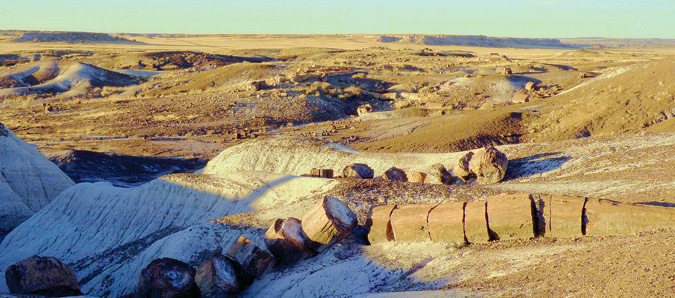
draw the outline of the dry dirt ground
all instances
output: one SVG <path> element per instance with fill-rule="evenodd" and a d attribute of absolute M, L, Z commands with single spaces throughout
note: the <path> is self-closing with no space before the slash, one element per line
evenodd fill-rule
<path fill-rule="evenodd" d="M 264 135 L 286 134 L 320 138 L 369 152 L 449 152 L 473 149 L 492 144 L 526 144 L 504 149 L 512 162 L 505 182 L 479 193 L 508 190 L 577 195 L 612 199 L 623 202 L 674 205 L 672 158 L 675 109 L 675 47 L 669 44 L 653 45 L 639 42 L 619 45 L 615 42 L 572 40 L 568 43 L 593 43 L 595 47 L 583 49 L 492 48 L 424 45 L 411 43 L 385 43 L 367 36 L 123 36 L 141 43 L 15 43 L 13 32 L 0 32 L 0 122 L 41 151 L 58 159 L 71 149 L 136 156 L 208 160 L 227 147 Z M 578 297 L 673 296 L 675 230 L 662 230 L 626 236 L 502 241 L 446 250 L 446 264 L 433 264 L 452 281 L 444 289 L 465 290 L 476 295 Z M 351 185 L 338 194 L 365 193 L 373 186 Z M 370 103 L 376 112 L 358 117 L 357 106 Z M 516 93 L 529 94 L 529 101 L 522 103 L 512 101 Z M 525 91 L 527 82 L 536 82 L 539 90 Z M 404 279 L 400 291 L 411 288 Z M 416 280 L 433 279 L 417 275 Z M 449 192 L 473 193 L 460 189 Z"/>

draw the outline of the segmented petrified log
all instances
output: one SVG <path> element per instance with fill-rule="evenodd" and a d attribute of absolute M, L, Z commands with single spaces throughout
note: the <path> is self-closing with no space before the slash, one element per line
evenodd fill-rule
<path fill-rule="evenodd" d="M 331 169 L 322 169 L 312 168 L 310 172 L 310 176 L 313 177 L 329 178 L 333 178 L 334 174 L 333 170 Z"/>
<path fill-rule="evenodd" d="M 388 241 L 395 241 L 393 231 L 390 220 L 390 216 L 396 206 L 394 205 L 386 205 L 384 206 L 378 206 L 371 208 L 368 217 L 366 224 L 370 229 L 368 235 L 368 239 L 371 244 Z"/>
<path fill-rule="evenodd" d="M 558 238 L 570 238 L 583 236 L 582 229 L 582 218 L 585 198 L 581 197 L 576 197 L 556 195 L 539 195 L 535 197 L 535 204 L 540 215 L 540 236 Z"/>
<path fill-rule="evenodd" d="M 456 246 L 463 245 L 466 241 L 464 235 L 464 202 L 455 202 L 451 203 L 446 203 L 437 205 L 429 212 L 427 224 L 429 228 L 429 232 L 431 240 L 437 242 L 444 242 L 452 244 Z"/>
<path fill-rule="evenodd" d="M 202 297 L 210 298 L 223 297 L 232 297 L 251 284 L 253 277 L 246 274 L 237 261 L 218 252 L 214 252 L 211 257 L 202 262 L 198 268 L 195 275 L 195 281 L 201 292 Z"/>
<path fill-rule="evenodd" d="M 395 241 L 406 241 L 411 242 L 426 241 L 430 240 L 427 223 L 429 211 L 437 204 L 419 204 L 417 205 L 410 205 L 396 206 L 390 217 L 391 227 Z"/>
<path fill-rule="evenodd" d="M 403 182 L 407 182 L 408 180 L 406 173 L 401 169 L 394 167 L 393 167 L 389 169 L 384 173 L 383 178 L 386 180 L 398 181 Z"/>
<path fill-rule="evenodd" d="M 466 154 L 461 158 L 460 158 L 453 168 L 453 174 L 458 177 L 465 181 L 466 181 L 472 178 L 475 178 L 475 174 L 472 173 L 469 168 L 469 162 L 472 158 L 474 154 L 473 152 L 469 152 Z"/>
<path fill-rule="evenodd" d="M 162 258 L 154 260 L 145 268 L 141 272 L 139 280 L 133 296 L 135 298 L 168 298 L 179 297 L 184 298 L 201 297 L 201 293 L 195 282 L 195 270 L 184 262 L 169 258 Z"/>
<path fill-rule="evenodd" d="M 593 236 L 624 235 L 668 227 L 672 227 L 675 220 L 675 209 L 658 206 L 629 204 L 600 199 L 592 199 L 587 199 L 584 207 L 582 232 L 586 235 Z"/>
<path fill-rule="evenodd" d="M 5 277 L 7 285 L 11 294 L 36 294 L 55 297 L 73 296 L 82 295 L 75 273 L 68 265 L 64 264 L 58 259 L 54 257 L 48 257 L 32 256 L 6 268 Z"/>
<path fill-rule="evenodd" d="M 365 179 L 372 179 L 374 176 L 374 170 L 365 164 L 359 163 L 355 163 L 345 167 L 343 170 L 343 177 L 347 177 Z"/>
<path fill-rule="evenodd" d="M 273 225 L 266 231 L 264 240 L 267 247 L 272 254 L 280 261 L 285 264 L 289 264 L 312 256 L 316 253 L 307 245 L 308 241 L 307 237 L 303 231 L 301 220 L 291 217 L 284 219 L 277 219 Z"/>
<path fill-rule="evenodd" d="M 495 196 L 488 197 L 486 201 L 486 210 L 489 231 L 493 240 L 522 239 L 536 237 L 538 233 L 538 217 L 536 217 L 536 209 L 532 197 L 529 193 L 520 193 L 516 194 L 502 194 Z"/>
<path fill-rule="evenodd" d="M 415 183 L 424 183 L 427 176 L 427 174 L 422 172 L 412 171 L 407 175 L 408 179 L 408 182 Z"/>
<path fill-rule="evenodd" d="M 493 239 L 489 232 L 486 219 L 486 206 L 485 201 L 478 201 L 474 202 L 469 202 L 465 205 L 464 212 L 464 230 L 466 239 L 468 243 L 482 243 L 487 242 Z"/>
<path fill-rule="evenodd" d="M 356 214 L 342 201 L 334 197 L 326 196 L 308 212 L 302 217 L 302 229 L 307 236 L 309 247 L 317 252 L 321 252 L 350 234 L 358 224 Z"/>
<path fill-rule="evenodd" d="M 436 163 L 430 167 L 429 172 L 428 172 L 424 183 L 431 184 L 453 184 L 455 179 L 452 176 L 442 164 Z"/>
<path fill-rule="evenodd" d="M 239 263 L 245 273 L 255 278 L 258 278 L 264 274 L 275 262 L 274 257 L 268 252 L 260 248 L 243 236 L 240 236 L 233 246 L 228 250 L 228 255 Z"/>
<path fill-rule="evenodd" d="M 476 175 L 476 181 L 480 184 L 494 184 L 500 182 L 505 176 L 508 165 L 508 160 L 505 154 L 491 146 L 490 147 L 482 148 L 476 151 L 476 152 L 471 158 L 469 162 L 469 168 L 472 173 Z"/>

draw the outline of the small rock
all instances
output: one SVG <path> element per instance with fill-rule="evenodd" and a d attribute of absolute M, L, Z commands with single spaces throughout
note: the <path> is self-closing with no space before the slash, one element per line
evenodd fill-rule
<path fill-rule="evenodd" d="M 406 173 L 401 169 L 395 167 L 391 167 L 393 168 L 388 169 L 383 176 L 383 179 L 388 180 L 404 182 L 407 182 L 408 180 Z"/>
<path fill-rule="evenodd" d="M 424 183 L 427 176 L 427 174 L 425 173 L 414 171 L 408 173 L 408 182 L 415 183 Z"/>
<path fill-rule="evenodd" d="M 64 264 L 58 259 L 54 257 L 47 257 L 33 256 L 8 267 L 5 274 L 6 283 L 11 294 L 36 294 L 55 297 L 59 297 L 83 295 L 74 272 L 68 265 Z"/>
<path fill-rule="evenodd" d="M 183 262 L 169 258 L 161 258 L 153 261 L 144 269 L 141 272 L 137 286 L 132 298 L 153 298 L 157 297 L 168 298 L 196 298 L 201 297 L 201 293 L 195 281 L 195 270 L 190 266 Z"/>
<path fill-rule="evenodd" d="M 372 179 L 374 176 L 374 170 L 365 164 L 360 163 L 357 163 L 346 166 L 343 170 L 343 177 L 348 177 L 364 179 Z"/>

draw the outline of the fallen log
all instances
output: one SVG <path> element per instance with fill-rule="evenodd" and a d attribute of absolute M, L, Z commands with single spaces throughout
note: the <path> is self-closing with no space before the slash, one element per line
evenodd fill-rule
<path fill-rule="evenodd" d="M 468 243 L 483 243 L 495 239 L 490 234 L 488 229 L 486 217 L 487 215 L 486 205 L 485 201 L 477 201 L 473 202 L 467 202 L 464 208 L 464 231 L 466 239 Z"/>
<path fill-rule="evenodd" d="M 74 272 L 70 267 L 54 257 L 48 257 L 32 256 L 8 267 L 5 272 L 6 283 L 11 294 L 32 294 L 56 297 L 74 296 L 83 295 Z"/>
<path fill-rule="evenodd" d="M 307 237 L 303 231 L 301 221 L 296 218 L 290 217 L 284 220 L 278 218 L 273 225 L 266 231 L 264 241 L 269 251 L 280 261 L 285 264 L 289 264 L 312 256 L 315 254 L 307 245 L 308 241 Z"/>
<path fill-rule="evenodd" d="M 196 298 L 201 297 L 201 293 L 195 282 L 195 270 L 191 267 L 183 262 L 169 258 L 155 259 L 145 268 L 141 272 L 137 286 L 132 297 L 135 298 L 154 298 L 156 297 L 169 298 L 179 297 L 184 298 Z"/>
<path fill-rule="evenodd" d="M 559 238 L 570 238 L 583 236 L 582 229 L 582 216 L 585 200 L 583 197 L 576 197 L 556 195 L 539 195 L 535 202 L 540 216 L 543 220 L 543 230 L 541 226 L 539 236 Z"/>
<path fill-rule="evenodd" d="M 201 293 L 202 297 L 208 298 L 225 297 L 231 297 L 250 285 L 253 279 L 244 272 L 237 261 L 218 252 L 214 252 L 211 257 L 202 262 L 196 271 L 195 276 L 195 281 Z"/>
<path fill-rule="evenodd" d="M 438 204 L 420 204 L 418 205 L 412 205 L 396 206 L 391 214 L 390 219 L 391 227 L 393 234 L 394 241 L 405 241 L 409 242 L 430 241 L 429 230 L 427 223 L 429 211 Z"/>
<path fill-rule="evenodd" d="M 239 263 L 245 273 L 255 278 L 258 278 L 264 274 L 268 269 L 272 267 L 275 262 L 274 258 L 271 254 L 257 246 L 248 239 L 241 235 L 228 252 L 227 255 Z"/>
<path fill-rule="evenodd" d="M 486 200 L 486 216 L 489 233 L 493 240 L 521 239 L 536 237 L 538 234 L 538 221 L 537 212 L 531 194 L 527 193 L 519 193 L 517 194 L 502 194 L 495 196 L 488 197 Z"/>
<path fill-rule="evenodd" d="M 358 220 L 356 214 L 342 201 L 334 197 L 326 196 L 302 217 L 302 230 L 307 236 L 309 247 L 313 250 L 320 253 L 337 242 L 350 234 L 358 224 Z"/>
<path fill-rule="evenodd" d="M 368 239 L 371 244 L 377 243 L 379 242 L 394 241 L 394 236 L 390 220 L 390 217 L 396 205 L 386 205 L 384 206 L 378 206 L 371 208 L 366 224 L 366 225 L 370 227 L 370 230 L 368 234 Z"/>
<path fill-rule="evenodd" d="M 464 233 L 464 202 L 456 202 L 450 203 L 440 204 L 432 209 L 429 213 L 428 218 L 428 223 L 430 237 L 432 241 L 439 242 L 444 242 L 459 246 L 465 244 L 466 240 Z"/>

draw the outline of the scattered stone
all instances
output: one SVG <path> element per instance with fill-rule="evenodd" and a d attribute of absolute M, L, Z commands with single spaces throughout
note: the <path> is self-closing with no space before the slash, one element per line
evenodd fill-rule
<path fill-rule="evenodd" d="M 243 236 L 240 236 L 237 241 L 229 250 L 228 255 L 238 262 L 241 266 L 245 273 L 255 278 L 258 278 L 264 274 L 275 263 L 275 259 L 271 254 L 257 246 L 248 239 Z"/>
<path fill-rule="evenodd" d="M 404 182 L 407 182 L 408 180 L 406 173 L 401 169 L 394 167 L 392 167 L 385 172 L 383 176 L 383 179 L 388 180 Z"/>
<path fill-rule="evenodd" d="M 528 91 L 534 91 L 538 89 L 538 87 L 536 83 L 531 81 L 527 83 L 526 84 L 524 89 Z"/>
<path fill-rule="evenodd" d="M 320 253 L 350 234 L 358 224 L 358 220 L 355 213 L 342 201 L 334 197 L 327 196 L 302 217 L 302 230 L 307 235 L 309 247 L 315 251 Z"/>
<path fill-rule="evenodd" d="M 527 94 L 518 92 L 513 95 L 512 100 L 513 103 L 522 103 L 529 102 L 530 96 Z"/>
<path fill-rule="evenodd" d="M 59 297 L 83 295 L 74 272 L 68 265 L 64 264 L 58 259 L 54 257 L 47 257 L 33 256 L 8 267 L 5 273 L 6 283 L 11 294 L 37 294 L 46 296 Z"/>
<path fill-rule="evenodd" d="M 358 116 L 362 116 L 369 113 L 373 112 L 373 108 L 371 104 L 362 104 L 364 105 L 360 105 L 357 109 L 357 112 Z"/>
<path fill-rule="evenodd" d="M 198 268 L 195 275 L 195 282 L 199 288 L 202 297 L 208 298 L 225 297 L 231 297 L 239 292 L 252 283 L 253 279 L 244 272 L 238 262 L 229 257 L 218 252 L 214 252 L 211 257 L 204 261 Z"/>
<path fill-rule="evenodd" d="M 289 264 L 312 256 L 315 254 L 307 245 L 308 241 L 307 236 L 303 231 L 301 221 L 296 218 L 290 217 L 285 220 L 281 219 L 277 219 L 273 225 L 266 231 L 264 240 L 267 247 L 272 254 L 280 261 L 285 264 Z"/>
<path fill-rule="evenodd" d="M 357 163 L 346 166 L 343 170 L 343 177 L 347 177 L 363 179 L 372 179 L 374 176 L 374 170 L 365 164 L 360 163 Z"/>
<path fill-rule="evenodd" d="M 201 293 L 195 282 L 195 270 L 190 266 L 183 262 L 169 258 L 161 258 L 153 261 L 144 269 L 141 272 L 137 286 L 132 297 L 135 298 L 154 298 L 156 297 L 169 298 L 179 297 L 184 298 L 196 298 L 201 297 Z"/>

